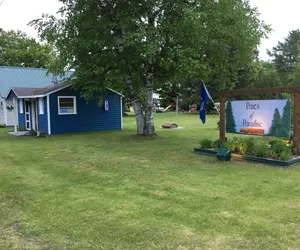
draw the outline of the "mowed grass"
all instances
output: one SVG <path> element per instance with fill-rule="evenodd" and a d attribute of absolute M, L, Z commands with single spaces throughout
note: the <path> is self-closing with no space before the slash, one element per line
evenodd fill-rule
<path fill-rule="evenodd" d="M 7 129 L 0 129 L 0 249 L 179 249 L 300 249 L 300 166 L 284 169 L 237 162 L 224 163 L 194 154 L 193 147 L 198 145 L 202 138 L 218 138 L 217 117 L 208 117 L 207 125 L 202 125 L 197 115 L 183 114 L 176 121 L 174 113 L 155 115 L 158 137 L 154 139 L 139 138 L 135 136 L 135 121 L 133 117 L 124 118 L 124 131 L 111 131 L 53 136 L 45 138 L 21 137 L 17 138 L 6 134 Z M 178 130 L 163 130 L 158 127 L 164 122 L 175 122 L 185 128 Z"/>

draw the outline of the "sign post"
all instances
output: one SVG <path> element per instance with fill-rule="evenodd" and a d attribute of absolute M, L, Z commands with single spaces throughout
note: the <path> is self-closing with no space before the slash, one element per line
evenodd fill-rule
<path fill-rule="evenodd" d="M 220 139 L 225 141 L 226 137 L 225 126 L 225 106 L 226 98 L 229 97 L 257 95 L 266 94 L 272 94 L 289 93 L 293 94 L 294 98 L 294 124 L 293 131 L 294 153 L 296 155 L 300 155 L 300 87 L 284 87 L 282 88 L 267 88 L 249 89 L 231 90 L 227 91 L 223 91 L 215 93 L 216 96 L 219 96 L 220 100 Z"/>

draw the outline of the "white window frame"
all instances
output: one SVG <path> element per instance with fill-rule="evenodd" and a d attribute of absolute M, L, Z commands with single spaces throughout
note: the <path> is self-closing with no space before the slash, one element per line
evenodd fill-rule
<path fill-rule="evenodd" d="M 24 112 L 24 108 L 23 99 L 19 99 L 19 102 L 20 114 L 23 114 Z"/>
<path fill-rule="evenodd" d="M 77 113 L 77 107 L 76 96 L 59 96 L 57 97 L 58 103 L 58 114 L 61 115 L 76 115 Z M 63 98 L 73 99 L 74 109 L 74 113 L 61 113 L 60 110 L 60 99 L 65 99 Z"/>
<path fill-rule="evenodd" d="M 39 98 L 38 100 L 39 106 L 39 115 L 44 115 L 45 111 L 44 110 L 44 99 L 43 98 Z"/>

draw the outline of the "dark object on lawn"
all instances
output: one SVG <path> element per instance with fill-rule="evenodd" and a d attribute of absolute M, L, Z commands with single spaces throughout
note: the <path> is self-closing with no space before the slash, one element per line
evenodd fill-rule
<path fill-rule="evenodd" d="M 220 148 L 220 149 L 217 154 L 217 160 L 222 161 L 230 161 L 231 159 L 231 150 L 227 148 Z"/>
<path fill-rule="evenodd" d="M 162 128 L 173 129 L 174 128 L 178 128 L 178 125 L 174 123 L 164 123 L 162 126 Z"/>

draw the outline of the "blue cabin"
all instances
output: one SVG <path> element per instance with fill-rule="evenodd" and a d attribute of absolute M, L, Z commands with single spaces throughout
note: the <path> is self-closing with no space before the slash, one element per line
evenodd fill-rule
<path fill-rule="evenodd" d="M 104 130 L 119 130 L 123 128 L 122 109 L 122 95 L 114 90 L 108 89 L 104 99 L 103 106 L 101 106 L 95 101 L 88 102 L 81 96 L 79 92 L 71 88 L 71 84 L 60 83 L 38 88 L 12 88 L 6 98 L 13 101 L 15 109 L 15 127 L 23 128 L 29 131 L 34 130 L 46 133 L 50 135 L 58 134 L 93 131 Z"/>

